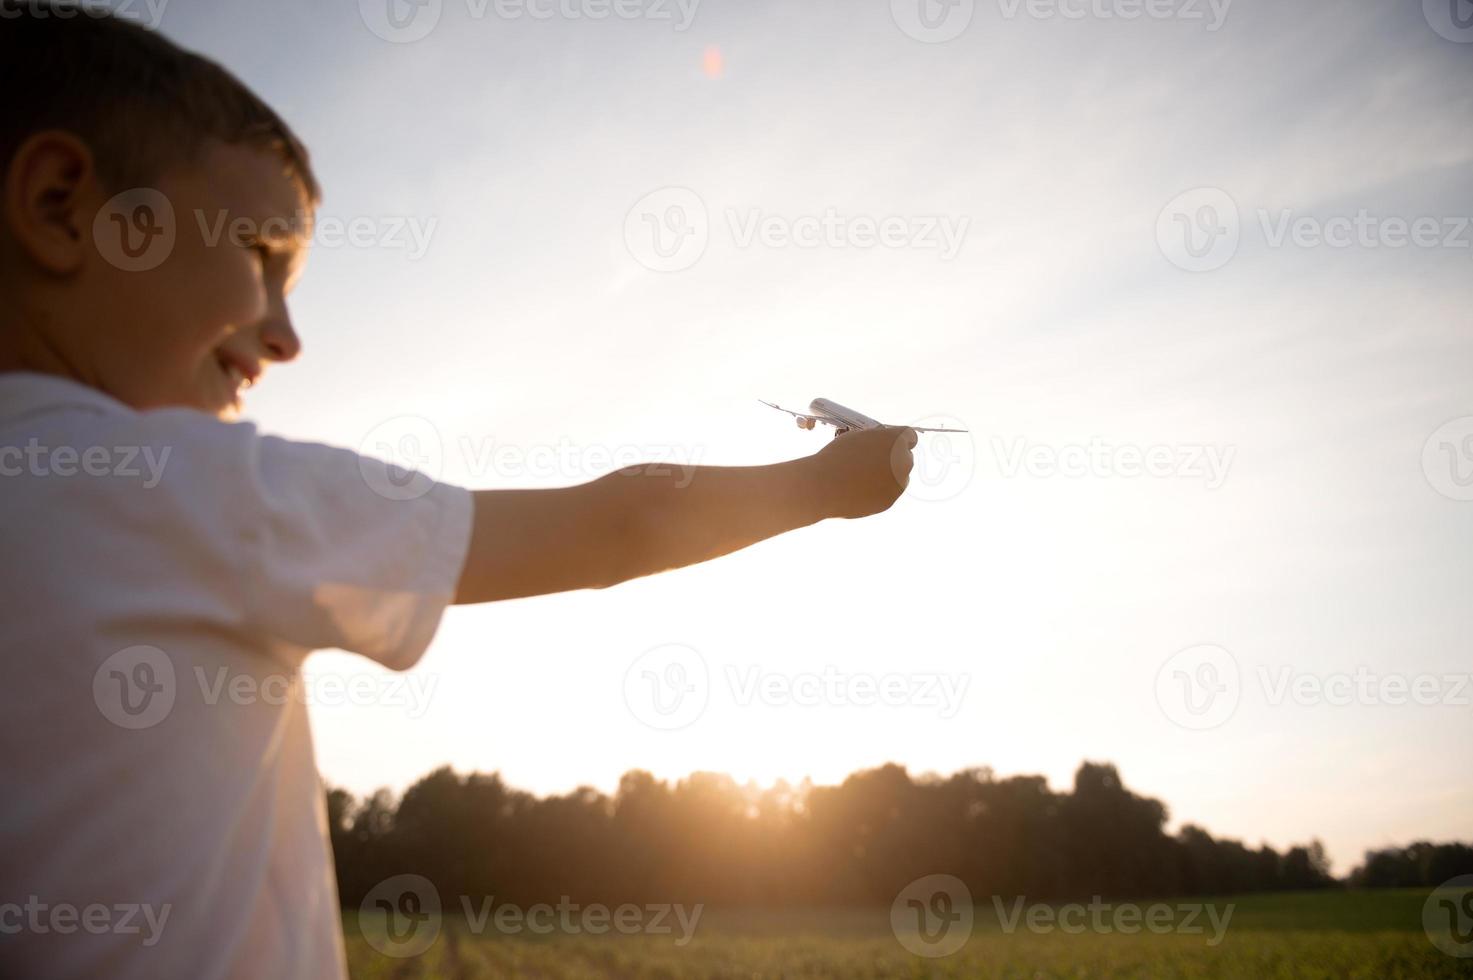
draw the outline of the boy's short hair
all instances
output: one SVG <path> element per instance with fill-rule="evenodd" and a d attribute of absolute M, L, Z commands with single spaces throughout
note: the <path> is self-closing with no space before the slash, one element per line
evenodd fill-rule
<path fill-rule="evenodd" d="M 158 33 L 76 0 L 0 0 L 0 91 L 7 104 L 0 118 L 0 177 L 7 171 L 16 151 L 30 135 L 50 128 L 74 132 L 92 148 L 99 177 L 108 189 L 118 191 L 150 184 L 169 168 L 192 162 L 210 137 L 232 144 L 256 144 L 280 153 L 288 173 L 297 181 L 310 207 L 320 202 L 320 191 L 305 148 L 277 113 L 227 70 L 212 60 L 182 49 Z"/>

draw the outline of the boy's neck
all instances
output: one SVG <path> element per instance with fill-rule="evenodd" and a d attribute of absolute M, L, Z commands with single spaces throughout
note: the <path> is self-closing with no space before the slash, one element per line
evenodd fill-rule
<path fill-rule="evenodd" d="M 0 373 L 19 372 L 23 371 L 59 376 L 95 387 L 94 381 L 49 338 L 46 331 L 38 329 L 22 315 L 15 315 L 20 311 L 14 311 L 0 326 Z"/>

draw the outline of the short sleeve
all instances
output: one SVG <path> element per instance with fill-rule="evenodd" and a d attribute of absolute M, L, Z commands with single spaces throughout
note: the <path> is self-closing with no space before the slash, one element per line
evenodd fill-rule
<path fill-rule="evenodd" d="M 243 534 L 253 559 L 245 611 L 249 624 L 288 644 L 311 649 L 334 647 L 356 652 L 397 670 L 411 666 L 424 654 L 455 591 L 470 540 L 473 507 L 469 491 L 342 449 L 257 435 L 250 441 Z"/>

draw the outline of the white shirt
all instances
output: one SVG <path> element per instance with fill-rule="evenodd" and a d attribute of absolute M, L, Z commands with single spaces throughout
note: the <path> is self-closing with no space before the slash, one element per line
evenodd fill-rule
<path fill-rule="evenodd" d="M 137 412 L 86 386 L 36 374 L 0 373 L 0 827 L 0 976 L 36 978 L 346 978 L 340 917 L 323 800 L 303 697 L 299 665 L 312 649 L 338 646 L 402 670 L 422 656 L 453 593 L 471 536 L 471 494 L 339 449 L 261 436 L 254 427 L 180 409 Z"/>

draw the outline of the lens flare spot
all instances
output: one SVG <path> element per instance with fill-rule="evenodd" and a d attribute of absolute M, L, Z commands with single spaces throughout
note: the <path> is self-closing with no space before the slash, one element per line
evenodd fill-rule
<path fill-rule="evenodd" d="M 705 48 L 703 56 L 703 71 L 708 78 L 715 79 L 722 77 L 724 70 L 724 57 L 719 47 L 711 45 Z"/>

